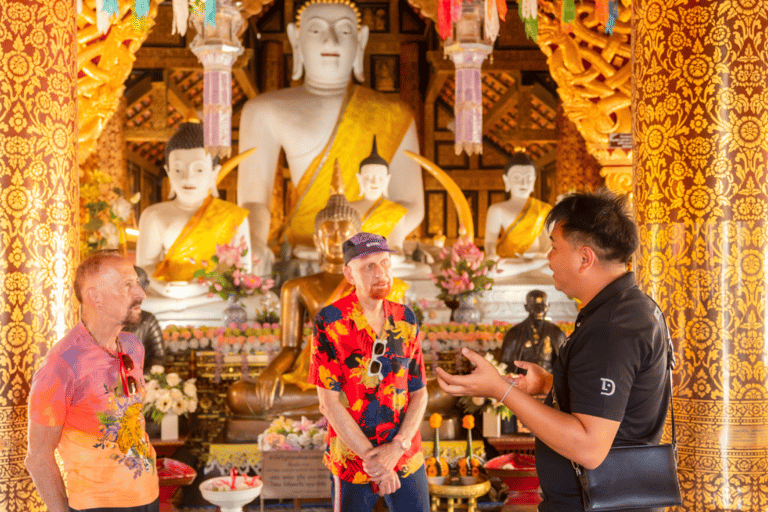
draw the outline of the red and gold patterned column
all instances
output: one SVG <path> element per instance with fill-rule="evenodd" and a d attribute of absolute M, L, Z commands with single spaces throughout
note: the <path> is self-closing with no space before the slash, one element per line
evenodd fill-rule
<path fill-rule="evenodd" d="M 75 323 L 75 305 L 71 291 L 74 266 L 78 259 L 78 178 L 76 144 L 77 124 L 76 81 L 76 18 L 74 0 L 5 0 L 0 3 L 0 306 L 0 503 L 0 510 L 12 512 L 45 510 L 24 467 L 27 432 L 27 401 L 30 379 L 47 349 Z"/>
<path fill-rule="evenodd" d="M 637 217 L 641 230 L 641 251 L 637 265 L 642 286 L 658 300 L 670 325 L 678 356 L 674 405 L 678 422 L 679 467 L 684 503 L 682 510 L 694 512 L 731 510 L 768 511 L 768 473 L 766 454 L 768 443 L 768 337 L 766 333 L 766 255 L 768 251 L 768 54 L 768 2 L 752 0 L 634 0 L 633 75 L 635 92 L 632 106 L 635 156 L 634 183 Z"/>

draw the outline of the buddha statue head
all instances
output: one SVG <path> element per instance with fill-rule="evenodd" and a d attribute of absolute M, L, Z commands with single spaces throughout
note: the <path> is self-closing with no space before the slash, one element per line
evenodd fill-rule
<path fill-rule="evenodd" d="M 505 172 L 503 178 L 506 190 L 511 194 L 512 198 L 521 199 L 527 199 L 533 191 L 537 175 L 537 170 L 533 161 L 528 155 L 520 152 L 515 152 L 505 167 Z"/>
<path fill-rule="evenodd" d="M 343 252 L 342 248 L 344 241 L 360 231 L 362 226 L 360 214 L 350 205 L 344 194 L 344 186 L 341 171 L 337 160 L 335 164 L 331 187 L 331 195 L 325 207 L 319 211 L 315 218 L 315 229 L 313 237 L 316 246 L 323 256 L 325 261 L 332 264 L 343 264 Z"/>
<path fill-rule="evenodd" d="M 375 201 L 379 199 L 382 195 L 386 197 L 390 176 L 388 162 L 381 157 L 377 151 L 376 135 L 374 135 L 371 154 L 360 162 L 359 172 L 356 175 L 361 193 L 366 200 Z"/>
<path fill-rule="evenodd" d="M 348 0 L 309 0 L 298 10 L 295 23 L 288 24 L 287 34 L 293 49 L 293 80 L 299 80 L 304 72 L 306 83 L 318 89 L 335 89 L 348 83 L 351 71 L 359 82 L 364 81 L 363 68 L 364 50 L 368 40 L 369 27 L 360 25 L 360 14 L 355 4 Z"/>
<path fill-rule="evenodd" d="M 530 317 L 537 320 L 543 320 L 548 310 L 548 299 L 546 293 L 540 290 L 531 290 L 526 296 L 525 310 L 528 312 Z"/>
<path fill-rule="evenodd" d="M 170 190 L 169 199 L 174 199 L 184 207 L 199 208 L 208 196 L 218 197 L 216 183 L 219 170 L 218 160 L 207 153 L 204 147 L 203 126 L 198 122 L 184 122 L 166 144 L 165 153 L 166 164 L 165 169 L 168 175 L 170 183 Z"/>

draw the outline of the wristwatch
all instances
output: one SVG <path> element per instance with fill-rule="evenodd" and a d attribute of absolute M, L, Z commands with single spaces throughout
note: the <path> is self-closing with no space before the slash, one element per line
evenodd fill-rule
<path fill-rule="evenodd" d="M 395 436 L 393 440 L 397 441 L 400 445 L 404 451 L 408 451 L 410 448 L 412 443 L 410 439 L 400 434 L 399 434 Z"/>

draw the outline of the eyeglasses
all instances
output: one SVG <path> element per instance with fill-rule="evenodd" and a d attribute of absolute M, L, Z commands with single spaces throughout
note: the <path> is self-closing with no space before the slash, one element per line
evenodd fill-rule
<path fill-rule="evenodd" d="M 135 378 L 127 373 L 134 369 L 134 363 L 127 353 L 122 352 L 122 347 L 118 339 L 117 342 L 118 358 L 120 369 L 120 374 L 123 390 L 126 397 L 130 396 L 138 392 L 138 384 Z"/>
<path fill-rule="evenodd" d="M 383 366 L 379 358 L 386 352 L 387 341 L 382 339 L 378 339 L 373 343 L 371 360 L 368 367 L 368 375 L 371 377 L 377 376 L 381 378 L 383 377 L 381 373 Z"/>

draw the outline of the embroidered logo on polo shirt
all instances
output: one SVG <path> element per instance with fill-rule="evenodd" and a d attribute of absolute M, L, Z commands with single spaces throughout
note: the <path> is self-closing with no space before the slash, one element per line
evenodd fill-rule
<path fill-rule="evenodd" d="M 615 382 L 610 379 L 600 378 L 602 384 L 601 389 L 601 395 L 610 396 L 615 393 Z"/>

